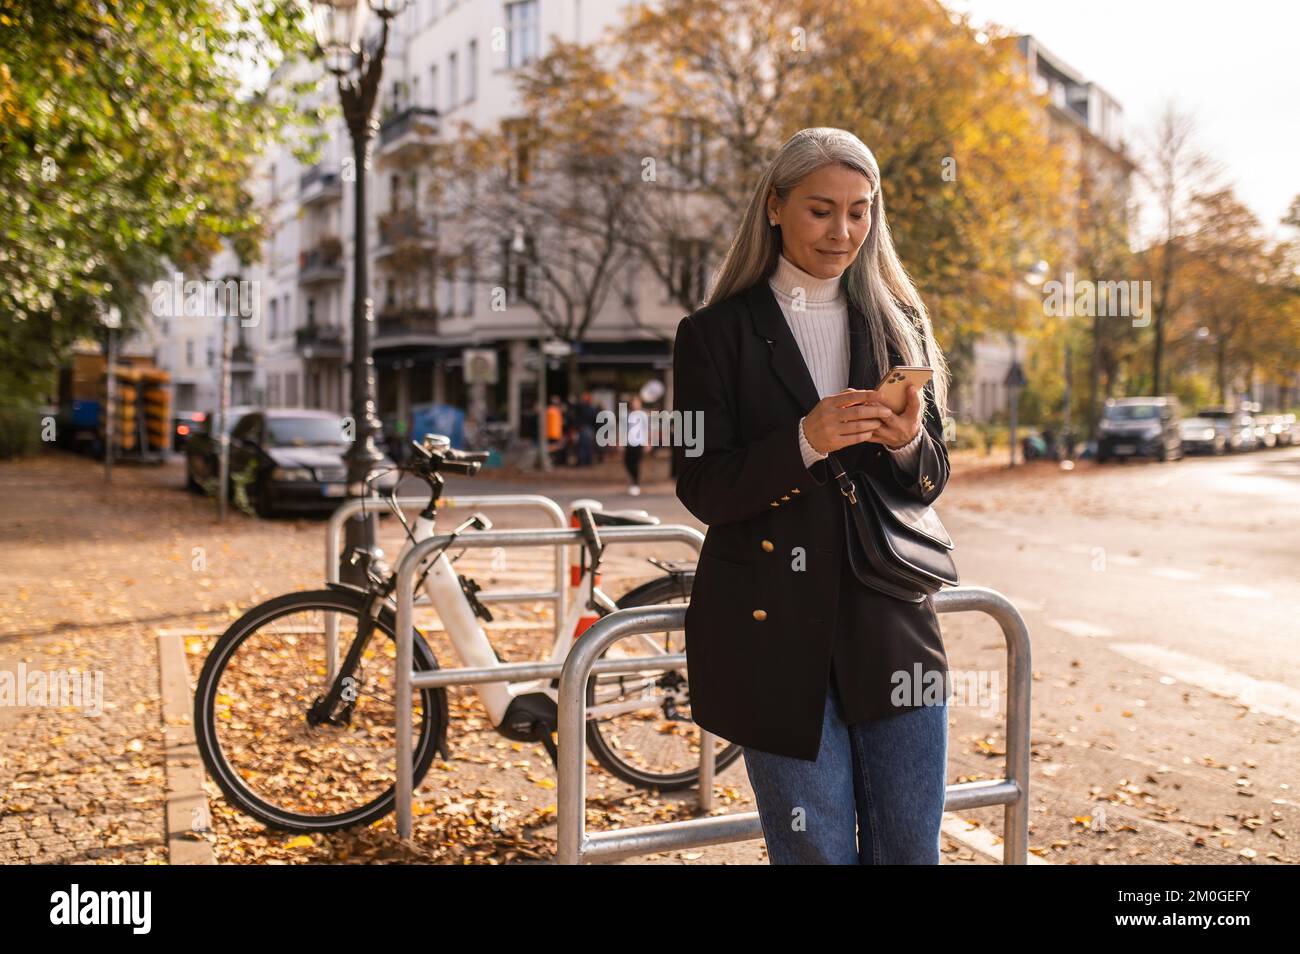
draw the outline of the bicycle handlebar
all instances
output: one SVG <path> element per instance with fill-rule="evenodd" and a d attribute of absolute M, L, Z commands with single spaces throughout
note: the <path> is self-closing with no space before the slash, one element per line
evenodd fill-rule
<path fill-rule="evenodd" d="M 423 442 L 412 441 L 412 445 L 418 453 L 410 468 L 415 475 L 429 479 L 441 472 L 475 476 L 490 454 L 486 451 L 469 451 L 453 449 L 449 445 L 449 441 L 439 435 L 427 435 Z"/>

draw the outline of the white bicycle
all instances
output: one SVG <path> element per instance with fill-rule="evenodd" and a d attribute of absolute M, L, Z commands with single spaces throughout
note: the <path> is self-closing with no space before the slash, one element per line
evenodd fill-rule
<path fill-rule="evenodd" d="M 366 572 L 366 587 L 329 583 L 326 589 L 286 594 L 250 609 L 221 636 L 206 659 L 196 687 L 194 721 L 198 745 L 207 769 L 232 804 L 272 828 L 295 831 L 329 831 L 370 822 L 393 810 L 396 773 L 395 696 L 396 679 L 394 575 L 377 553 L 361 550 L 350 555 Z M 602 766 L 630 784 L 664 791 L 685 788 L 698 782 L 700 732 L 692 721 L 685 669 L 657 673 L 596 675 L 587 683 L 588 745 Z M 665 573 L 614 601 L 598 587 L 601 548 L 595 526 L 659 522 L 642 511 L 605 511 L 575 506 L 574 515 L 585 537 L 575 599 L 547 658 L 562 662 L 584 625 L 618 608 L 689 601 L 694 565 L 650 560 Z M 459 533 L 491 527 L 486 517 L 477 513 L 452 531 L 452 542 L 424 562 L 421 584 L 463 666 L 488 667 L 503 664 L 479 622 L 492 616 L 477 597 L 478 583 L 457 573 L 447 553 Z M 473 685 L 496 731 L 510 740 L 541 742 L 555 762 L 558 680 L 505 681 Z M 408 537 L 401 552 L 434 535 L 444 472 L 474 476 L 488 454 L 452 450 L 446 438 L 430 434 L 403 469 L 427 482 L 431 498 L 411 527 L 391 501 Z M 446 737 L 449 716 L 446 690 L 425 688 L 412 692 L 414 784 L 419 784 L 437 752 L 449 759 Z M 609 647 L 605 655 L 622 657 L 682 652 L 681 632 L 632 636 Z M 416 670 L 435 670 L 440 664 L 418 631 L 413 645 Z M 330 679 L 325 619 L 337 620 L 338 667 Z M 718 739 L 715 755 L 718 772 L 741 756 L 741 746 Z"/>

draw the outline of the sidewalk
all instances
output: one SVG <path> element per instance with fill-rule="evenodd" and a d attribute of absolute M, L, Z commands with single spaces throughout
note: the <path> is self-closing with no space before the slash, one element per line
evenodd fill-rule
<path fill-rule="evenodd" d="M 191 682 L 210 641 L 248 607 L 279 593 L 320 586 L 324 521 L 315 519 L 259 521 L 234 510 L 224 525 L 215 522 L 211 500 L 182 491 L 180 467 L 119 466 L 111 488 L 104 486 L 102 469 L 84 458 L 55 453 L 0 465 L 0 671 L 102 674 L 102 712 L 71 706 L 0 706 L 0 863 L 172 863 L 166 840 L 169 771 L 176 773 L 165 739 L 159 651 L 160 636 L 184 646 Z M 414 845 L 397 842 L 391 815 L 366 830 L 306 838 L 271 832 L 228 807 L 210 780 L 206 785 L 211 831 L 205 835 L 219 863 L 534 863 L 550 861 L 554 843 L 554 773 L 541 745 L 509 743 L 491 729 L 476 695 L 454 689 L 451 761 L 437 762 L 419 791 Z M 593 829 L 694 816 L 693 792 L 653 795 L 592 770 L 588 816 Z M 520 605 L 499 616 L 525 625 L 492 632 L 503 659 L 535 658 L 549 643 L 548 627 L 528 623 L 531 607 Z M 612 460 L 588 469 L 560 469 L 548 478 L 529 473 L 531 483 L 600 493 L 627 487 L 620 462 Z M 760 840 L 628 860 L 638 863 L 766 863 Z M 661 549 L 647 545 L 609 554 L 605 585 L 616 594 L 657 573 L 644 557 Z M 737 762 L 717 777 L 715 803 L 719 811 L 752 811 L 755 807 L 742 762 Z M 493 570 L 489 554 L 469 550 L 460 567 L 490 588 L 515 584 L 510 573 L 537 571 L 515 556 L 506 575 Z M 646 461 L 646 491 L 673 497 L 667 457 Z M 945 862 L 987 863 L 945 836 Z M 455 657 L 436 626 L 427 633 L 440 660 Z M 522 525 L 505 511 L 500 526 Z"/>
<path fill-rule="evenodd" d="M 558 466 L 549 471 L 536 470 L 534 463 L 510 465 L 480 470 L 478 480 L 530 481 L 542 486 L 588 486 L 595 490 L 626 490 L 628 483 L 628 476 L 619 454 L 612 454 L 588 467 Z M 1005 448 L 988 456 L 975 449 L 952 450 L 949 455 L 952 471 L 967 476 L 1007 470 L 1007 453 Z M 641 487 L 643 492 L 660 492 L 672 494 L 675 482 L 670 473 L 670 462 L 666 448 L 657 448 L 643 459 L 641 471 Z M 1033 462 L 1022 467 L 1039 468 L 1060 466 L 1050 462 Z"/>

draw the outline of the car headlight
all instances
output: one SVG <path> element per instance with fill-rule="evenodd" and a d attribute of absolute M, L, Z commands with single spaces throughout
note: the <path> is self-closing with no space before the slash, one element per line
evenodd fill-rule
<path fill-rule="evenodd" d="M 281 468 L 277 467 L 272 470 L 271 476 L 273 480 L 286 482 L 303 481 L 312 481 L 314 478 L 312 473 L 309 469 L 303 468 Z"/>
<path fill-rule="evenodd" d="M 1202 433 L 1202 438 L 1206 440 L 1210 440 L 1214 439 L 1215 435 L 1215 431 L 1212 429 L 1207 429 Z"/>
<path fill-rule="evenodd" d="M 1141 432 L 1145 438 L 1153 438 L 1159 435 L 1161 431 L 1160 425 L 1150 425 Z"/>

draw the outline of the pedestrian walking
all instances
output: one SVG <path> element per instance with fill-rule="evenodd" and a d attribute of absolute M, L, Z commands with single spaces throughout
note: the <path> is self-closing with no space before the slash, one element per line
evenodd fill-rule
<path fill-rule="evenodd" d="M 546 410 L 545 421 L 548 449 L 553 463 L 557 466 L 563 464 L 564 448 L 564 411 L 562 401 L 558 395 L 552 395 Z"/>
<path fill-rule="evenodd" d="M 638 396 L 633 396 L 630 401 L 627 417 L 627 441 L 624 451 L 624 464 L 630 478 L 629 495 L 636 496 L 641 493 L 640 482 L 640 470 L 645 448 L 648 442 L 649 419 Z"/>
<path fill-rule="evenodd" d="M 791 136 L 765 170 L 744 210 L 707 302 L 678 325 L 674 355 L 675 407 L 702 416 L 703 452 L 690 457 L 677 445 L 677 497 L 707 527 L 685 625 L 692 718 L 700 726 L 743 747 L 771 863 L 937 864 L 940 821 L 945 800 L 947 740 L 947 658 L 931 596 L 914 603 L 865 587 L 848 564 L 844 500 L 825 456 L 832 451 L 849 473 L 860 469 L 891 482 L 919 504 L 929 504 L 944 490 L 950 467 L 941 432 L 949 378 L 922 302 L 894 250 L 887 227 L 879 168 L 873 154 L 855 135 L 837 128 L 809 128 Z M 921 392 L 910 385 L 905 411 L 896 413 L 877 401 L 875 387 L 893 365 L 930 365 L 934 376 Z"/>
<path fill-rule="evenodd" d="M 590 392 L 583 392 L 577 407 L 578 445 L 578 465 L 584 467 L 594 465 L 595 439 L 598 420 L 598 412 L 593 403 Z"/>

